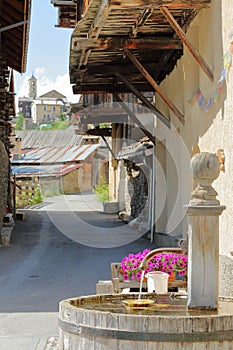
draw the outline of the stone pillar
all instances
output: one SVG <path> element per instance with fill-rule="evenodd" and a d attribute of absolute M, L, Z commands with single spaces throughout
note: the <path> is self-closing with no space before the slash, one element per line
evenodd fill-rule
<path fill-rule="evenodd" d="M 195 187 L 192 193 L 191 199 L 187 208 L 188 224 L 188 297 L 187 304 L 188 308 L 209 309 L 217 309 L 219 296 L 219 217 L 226 206 L 221 206 L 219 202 L 216 198 L 217 193 L 212 186 L 212 182 L 219 176 L 220 170 L 219 160 L 214 153 L 196 153 L 191 160 L 191 165 Z"/>

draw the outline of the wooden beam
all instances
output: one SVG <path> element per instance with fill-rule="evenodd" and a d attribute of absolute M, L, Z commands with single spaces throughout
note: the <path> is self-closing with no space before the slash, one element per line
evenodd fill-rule
<path fill-rule="evenodd" d="M 88 65 L 88 69 L 83 69 L 90 75 L 95 75 L 104 76 L 111 75 L 118 72 L 124 74 L 127 72 L 127 74 L 133 74 L 139 71 L 137 69 L 134 65 L 130 64 L 132 63 L 127 64 L 123 64 L 123 61 L 122 64 L 97 64 L 89 66 Z M 143 64 L 148 71 L 157 70 L 157 66 L 158 67 L 156 62 L 151 62 Z M 71 77 L 79 78 L 80 76 L 81 71 L 79 70 L 74 66 L 70 69 L 70 73 Z M 169 51 L 165 51 L 168 53 L 169 55 Z M 75 83 L 75 81 L 73 82 L 70 83 Z"/>
<path fill-rule="evenodd" d="M 109 0 L 102 0 L 102 2 L 95 17 L 93 21 L 90 29 L 88 33 L 88 37 L 91 38 L 97 39 L 107 19 L 108 15 L 110 11 L 109 2 Z M 80 60 L 79 67 L 85 66 L 87 63 L 91 51 L 90 49 L 88 50 L 83 50 Z"/>
<path fill-rule="evenodd" d="M 102 80 L 104 80 L 104 83 L 108 85 L 110 84 L 108 77 L 112 77 L 114 73 L 120 73 L 125 75 L 127 71 L 127 76 L 130 76 L 131 81 L 134 80 L 133 84 L 145 85 L 149 86 L 149 90 L 144 90 L 144 88 L 137 87 L 139 91 L 152 91 L 151 86 L 147 83 L 145 81 L 138 70 L 134 65 L 130 64 L 107 64 L 95 65 L 93 64 L 84 70 L 85 78 L 84 77 L 83 72 L 74 67 L 70 69 L 70 80 L 71 84 L 87 84 L 102 84 Z M 162 55 L 159 63 L 153 63 L 149 62 L 144 64 L 144 68 L 149 71 L 155 80 L 159 83 L 158 79 L 159 73 L 163 72 L 163 70 L 167 71 L 171 70 L 174 65 L 174 62 L 166 62 L 175 51 L 170 50 L 166 50 Z M 141 82 L 135 80 L 140 77 Z"/>
<path fill-rule="evenodd" d="M 128 87 L 123 84 L 117 84 L 113 85 L 107 84 L 93 84 L 89 85 L 85 84 L 83 85 L 73 85 L 73 93 L 76 94 L 84 94 L 103 93 L 107 92 L 112 93 L 114 92 L 119 93 L 128 93 L 132 91 Z M 150 84 L 139 84 L 135 85 L 139 91 L 148 92 L 150 92 L 154 91 L 154 90 Z"/>
<path fill-rule="evenodd" d="M 89 50 L 93 49 L 104 50 L 118 50 L 126 48 L 129 49 L 147 49 L 164 50 L 168 50 L 172 49 L 177 50 L 182 50 L 183 46 L 181 39 L 176 39 L 169 37 L 151 37 L 135 38 L 131 38 L 116 36 L 111 37 L 100 37 L 97 39 L 89 38 L 91 39 L 73 38 L 72 41 L 72 47 L 71 49 L 73 52 L 83 50 Z"/>
<path fill-rule="evenodd" d="M 134 64 L 145 78 L 154 89 L 159 95 L 167 105 L 180 121 L 184 124 L 184 117 L 181 113 L 176 107 L 171 100 L 167 97 L 153 78 L 148 72 L 141 64 L 137 59 L 129 50 L 125 49 L 124 51 L 127 56 Z"/>
<path fill-rule="evenodd" d="M 131 111 L 131 110 L 128 106 L 119 96 L 120 95 L 113 93 L 115 94 L 113 94 L 117 102 L 119 102 L 121 106 L 126 112 L 130 117 L 139 127 L 152 142 L 154 144 L 156 143 L 155 138 L 145 127 L 137 117 L 133 111 Z"/>
<path fill-rule="evenodd" d="M 170 120 L 168 119 L 160 113 L 160 112 L 153 104 L 149 102 L 147 98 L 135 88 L 135 86 L 128 81 L 122 74 L 118 73 L 116 73 L 116 76 L 120 78 L 124 83 L 125 85 L 129 87 L 129 88 L 132 92 L 134 94 L 142 101 L 142 103 L 154 113 L 166 126 L 170 127 Z"/>
<path fill-rule="evenodd" d="M 145 9 L 141 15 L 138 19 L 134 26 L 133 25 L 131 36 L 135 38 L 136 37 L 139 30 L 146 22 L 149 17 L 150 17 L 153 12 L 153 9 Z"/>
<path fill-rule="evenodd" d="M 154 8 L 152 9 L 158 8 L 164 5 L 165 5 L 170 8 L 179 9 L 191 9 L 207 7 L 211 2 L 211 0 L 176 0 L 172 1 L 168 0 L 150 0 L 152 1 L 144 0 L 136 0 L 132 1 L 126 0 L 109 0 L 109 5 L 110 3 L 111 8 L 115 9 L 132 8 L 140 7 L 145 8 Z"/>
<path fill-rule="evenodd" d="M 212 81 L 214 80 L 214 76 L 212 71 L 208 65 L 202 57 L 193 46 L 189 40 L 188 39 L 185 33 L 181 27 L 179 25 L 171 13 L 166 7 L 162 6 L 160 10 L 169 23 L 176 33 L 181 39 L 184 44 L 187 48 L 198 64 L 210 80 Z"/>

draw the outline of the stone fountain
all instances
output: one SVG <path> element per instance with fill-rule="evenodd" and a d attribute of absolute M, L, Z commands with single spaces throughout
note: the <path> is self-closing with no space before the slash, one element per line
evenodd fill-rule
<path fill-rule="evenodd" d="M 212 188 L 212 183 L 219 175 L 219 161 L 213 153 L 198 153 L 192 159 L 191 163 L 194 182 L 194 188 L 190 202 L 186 207 L 188 218 L 188 253 L 189 257 L 188 276 L 188 299 L 177 299 L 175 294 L 160 294 L 160 295 L 145 293 L 142 298 L 154 301 L 145 307 L 125 307 L 125 301 L 131 299 L 135 301 L 139 294 L 119 294 L 97 295 L 74 298 L 61 301 L 59 313 L 60 343 L 60 350 L 120 350 L 152 350 L 156 349 L 165 350 L 198 350 L 202 349 L 209 350 L 229 350 L 233 348 L 233 304 L 231 300 L 219 300 L 218 290 L 219 256 L 219 217 L 224 209 L 216 198 L 217 192 Z M 149 257 L 153 257 L 152 251 Z"/>
<path fill-rule="evenodd" d="M 221 206 L 219 201 L 216 199 L 217 193 L 212 186 L 213 181 L 219 176 L 220 170 L 220 166 L 219 161 L 216 155 L 212 153 L 202 152 L 194 155 L 191 161 L 191 165 L 194 183 L 194 189 L 192 193 L 190 202 L 187 207 L 188 223 L 188 255 L 189 259 L 188 272 L 188 308 L 213 309 L 217 309 L 219 300 L 219 218 L 226 206 Z"/>

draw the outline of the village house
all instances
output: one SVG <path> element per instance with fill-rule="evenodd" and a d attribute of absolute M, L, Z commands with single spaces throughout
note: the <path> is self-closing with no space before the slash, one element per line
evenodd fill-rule
<path fill-rule="evenodd" d="M 60 116 L 68 116 L 70 111 L 70 104 L 67 99 L 64 95 L 55 90 L 50 91 L 40 96 L 37 96 L 37 80 L 33 74 L 29 80 L 29 97 L 19 97 L 18 105 L 19 111 L 25 118 L 26 124 L 26 128 L 32 128 L 36 126 L 45 126 L 49 127 L 50 123 L 57 121 Z"/>
<path fill-rule="evenodd" d="M 137 121 L 135 113 L 124 104 L 121 94 L 130 92 L 137 96 L 141 103 L 148 108 L 153 115 L 153 125 L 144 133 L 154 146 L 154 163 L 150 168 L 155 183 L 148 192 L 155 191 L 147 204 L 151 209 L 154 225 L 151 221 L 151 235 L 163 233 L 173 237 L 186 237 L 187 223 L 184 206 L 189 202 L 193 185 L 189 165 L 192 154 L 199 150 L 217 153 L 224 171 L 213 184 L 219 194 L 219 201 L 227 207 L 220 219 L 220 284 L 226 295 L 232 295 L 232 291 L 228 289 L 226 280 L 231 279 L 233 242 L 232 219 L 232 184 L 231 179 L 233 175 L 232 158 L 232 123 L 231 119 L 233 83 L 231 69 L 233 36 L 232 31 L 233 8 L 230 0 L 222 2 L 218 0 L 172 1 L 121 1 L 117 3 L 113 1 L 103 3 L 98 0 L 92 0 L 89 4 L 83 3 L 82 20 L 78 21 L 71 37 L 70 62 L 70 78 L 75 94 L 95 94 L 112 93 L 116 102 L 120 104 L 131 119 L 143 131 L 143 122 Z M 139 160 L 130 164 L 126 141 L 129 137 L 125 133 L 125 127 L 118 124 L 118 115 L 113 108 L 109 115 L 115 119 L 112 123 L 112 143 L 117 138 L 122 140 L 122 144 L 118 141 L 118 152 L 124 145 L 124 149 L 112 159 L 113 175 L 110 180 L 116 179 L 120 185 L 134 176 L 142 178 L 139 174 L 144 172 Z M 138 150 L 144 152 L 141 161 L 145 161 L 146 142 L 130 148 L 136 159 Z M 154 92 L 152 104 L 145 96 L 145 92 Z M 114 200 L 118 202 L 120 193 L 128 193 L 117 188 Z M 131 199 L 128 195 L 125 199 L 125 208 L 129 207 Z M 127 178 L 129 164 L 134 172 Z M 122 169 L 122 161 L 125 165 L 125 175 Z M 144 183 L 153 184 L 149 178 Z"/>
<path fill-rule="evenodd" d="M 11 203 L 11 190 L 10 167 L 10 157 L 11 149 L 13 146 L 10 139 L 12 133 L 11 120 L 15 113 L 15 102 L 14 97 L 15 93 L 14 88 L 14 79 L 13 72 L 14 70 L 20 73 L 24 73 L 26 69 L 27 56 L 29 33 L 31 6 L 31 0 L 25 0 L 17 3 L 13 0 L 5 1 L 4 0 L 0 2 L 0 20 L 1 24 L 0 37 L 0 78 L 1 82 L 0 87 L 1 92 L 0 103 L 0 161 L 1 165 L 0 180 L 0 235 L 2 232 L 2 227 L 3 219 L 6 213 L 7 206 L 10 207 Z"/>
<path fill-rule="evenodd" d="M 17 138 L 15 150 L 11 163 L 12 169 L 12 175 L 15 175 L 17 181 L 21 180 L 33 184 L 37 183 L 41 190 L 43 196 L 47 196 L 62 193 L 66 194 L 73 193 L 78 193 L 88 191 L 93 191 L 95 185 L 99 183 L 101 179 L 106 179 L 108 175 L 108 153 L 105 146 L 99 142 L 99 138 L 94 136 L 89 138 L 87 143 L 87 137 L 76 135 L 73 126 L 67 129 L 54 131 L 47 130 L 37 131 L 32 130 L 22 131 L 17 131 Z"/>

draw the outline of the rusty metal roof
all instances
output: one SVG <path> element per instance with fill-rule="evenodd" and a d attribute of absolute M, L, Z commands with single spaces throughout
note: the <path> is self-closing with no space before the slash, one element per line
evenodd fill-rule
<path fill-rule="evenodd" d="M 84 145 L 64 147 L 53 147 L 39 148 L 28 150 L 22 150 L 22 157 L 19 159 L 11 161 L 13 165 L 17 163 L 18 164 L 47 164 L 64 163 L 79 162 L 83 161 L 96 150 L 100 146 L 97 144 L 90 144 L 88 145 Z"/>
<path fill-rule="evenodd" d="M 129 50 L 140 62 L 159 85 L 173 69 L 177 61 L 183 55 L 183 43 L 165 16 L 163 9 L 168 9 L 171 15 L 185 33 L 200 9 L 209 6 L 212 0 L 132 0 L 92 0 L 82 18 L 77 24 L 72 34 L 70 54 L 70 78 L 75 93 L 94 93 L 106 91 L 117 93 L 130 92 L 129 87 L 121 80 L 120 73 L 140 91 L 153 91 L 153 88 L 138 70 L 126 54 L 124 50 Z"/>
<path fill-rule="evenodd" d="M 40 165 L 18 166 L 12 166 L 12 174 L 17 176 L 15 177 L 20 178 L 24 178 L 36 176 L 43 177 L 57 177 L 65 175 L 78 168 L 82 166 L 81 164 L 54 164 L 52 165 Z"/>
<path fill-rule="evenodd" d="M 0 17 L 1 29 L 0 27 L 1 35 L 1 50 L 5 52 L 6 56 L 6 65 L 21 73 L 25 72 L 26 70 L 27 55 L 29 35 L 30 20 L 31 6 L 31 0 L 23 0 L 19 1 L 15 0 L 2 0 L 0 3 Z"/>

